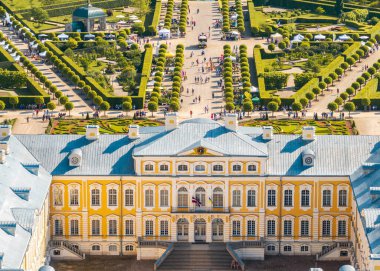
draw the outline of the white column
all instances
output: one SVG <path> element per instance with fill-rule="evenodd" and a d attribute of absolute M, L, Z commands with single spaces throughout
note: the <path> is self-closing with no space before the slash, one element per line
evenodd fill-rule
<path fill-rule="evenodd" d="M 206 241 L 207 243 L 211 243 L 212 241 L 212 224 L 210 222 L 206 222 Z"/>
<path fill-rule="evenodd" d="M 194 220 L 192 223 L 190 219 L 189 218 L 189 242 L 192 243 L 194 242 Z"/>

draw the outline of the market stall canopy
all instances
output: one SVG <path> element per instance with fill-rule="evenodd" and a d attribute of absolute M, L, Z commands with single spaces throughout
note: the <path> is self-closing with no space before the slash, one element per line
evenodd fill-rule
<path fill-rule="evenodd" d="M 135 15 L 130 15 L 129 18 L 131 20 L 135 20 L 139 18 Z"/>
<path fill-rule="evenodd" d="M 48 52 L 45 51 L 40 53 L 39 52 L 39 56 L 44 57 L 46 57 L 46 53 Z"/>
<path fill-rule="evenodd" d="M 65 40 L 69 38 L 69 36 L 67 34 L 63 33 L 57 36 L 57 38 L 61 40 Z"/>
<path fill-rule="evenodd" d="M 236 20 L 237 20 L 238 16 L 237 14 L 234 14 L 230 16 L 231 19 Z"/>
<path fill-rule="evenodd" d="M 95 39 L 95 35 L 91 34 L 86 34 L 85 36 L 84 34 L 84 39 L 87 40 L 94 40 Z"/>
<path fill-rule="evenodd" d="M 269 37 L 274 38 L 282 38 L 283 37 L 280 33 L 276 33 L 274 34 L 273 34 Z"/>
<path fill-rule="evenodd" d="M 231 59 L 231 61 L 235 62 L 236 61 L 236 57 L 232 56 L 228 56 L 227 58 Z"/>
<path fill-rule="evenodd" d="M 296 34 L 298 35 L 294 36 L 293 40 L 302 41 L 304 40 L 304 36 L 300 34 Z"/>
<path fill-rule="evenodd" d="M 135 23 L 142 23 L 142 21 L 138 19 L 132 21 Z"/>
<path fill-rule="evenodd" d="M 125 18 L 125 16 L 123 15 L 117 15 L 116 18 Z"/>
<path fill-rule="evenodd" d="M 340 40 L 345 41 L 351 39 L 351 37 L 345 34 L 340 36 L 339 35 L 338 40 Z"/>
<path fill-rule="evenodd" d="M 125 21 L 121 21 L 117 22 L 117 24 L 127 24 L 127 22 Z"/>
<path fill-rule="evenodd" d="M 236 35 L 236 36 L 240 35 L 240 33 L 236 31 L 233 31 L 229 33 L 232 35 Z"/>
<path fill-rule="evenodd" d="M 251 86 L 250 91 L 252 93 L 258 93 L 259 91 L 259 89 L 257 87 L 253 86 Z"/>
<path fill-rule="evenodd" d="M 327 37 L 321 34 L 319 34 L 315 36 L 314 39 L 317 40 L 325 40 L 326 38 Z"/>
<path fill-rule="evenodd" d="M 44 39 L 48 38 L 48 35 L 46 34 L 39 34 L 38 37 L 40 39 Z"/>
<path fill-rule="evenodd" d="M 370 38 L 367 36 L 360 36 L 359 38 L 362 40 L 366 40 Z"/>

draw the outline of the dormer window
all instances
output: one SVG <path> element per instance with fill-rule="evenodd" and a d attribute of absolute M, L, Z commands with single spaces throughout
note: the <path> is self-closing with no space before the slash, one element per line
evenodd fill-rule
<path fill-rule="evenodd" d="M 204 172 L 205 170 L 205 166 L 203 165 L 196 165 L 195 167 L 195 171 L 200 172 Z"/>
<path fill-rule="evenodd" d="M 145 167 L 145 171 L 153 171 L 153 165 L 151 164 L 146 164 Z"/>
<path fill-rule="evenodd" d="M 241 165 L 236 164 L 235 166 L 234 164 L 232 170 L 235 172 L 240 172 L 242 169 Z"/>
<path fill-rule="evenodd" d="M 164 164 L 160 165 L 160 171 L 168 171 L 169 169 L 167 164 Z"/>
<path fill-rule="evenodd" d="M 178 167 L 178 171 L 188 171 L 188 166 L 186 165 L 179 165 Z"/>
<path fill-rule="evenodd" d="M 219 172 L 223 171 L 223 166 L 221 165 L 214 165 L 213 167 L 213 171 L 218 171 Z"/>
<path fill-rule="evenodd" d="M 256 165 L 248 165 L 247 171 L 248 170 L 249 172 L 253 172 L 258 170 L 257 169 Z"/>

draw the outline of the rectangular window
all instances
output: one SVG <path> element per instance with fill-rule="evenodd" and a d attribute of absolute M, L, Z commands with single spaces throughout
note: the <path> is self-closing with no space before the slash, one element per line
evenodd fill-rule
<path fill-rule="evenodd" d="M 233 221 L 233 226 L 232 235 L 235 236 L 240 236 L 240 221 Z"/>
<path fill-rule="evenodd" d="M 323 196 L 322 203 L 323 207 L 331 207 L 331 191 L 329 190 L 323 190 Z"/>
<path fill-rule="evenodd" d="M 307 220 L 302 220 L 301 223 L 301 236 L 309 236 L 309 221 Z"/>
<path fill-rule="evenodd" d="M 108 192 L 108 206 L 117 206 L 117 190 L 115 189 L 109 189 Z"/>
<path fill-rule="evenodd" d="M 284 236 L 291 236 L 292 234 L 292 221 L 290 220 L 285 220 L 284 223 Z"/>
<path fill-rule="evenodd" d="M 241 207 L 241 191 L 239 190 L 233 190 L 232 208 L 233 207 Z"/>
<path fill-rule="evenodd" d="M 125 220 L 125 235 L 133 235 L 134 233 L 134 221 L 132 220 Z"/>
<path fill-rule="evenodd" d="M 164 164 L 160 165 L 160 171 L 168 171 L 168 165 L 167 164 Z"/>
<path fill-rule="evenodd" d="M 79 221 L 75 219 L 76 220 L 71 220 L 70 223 L 70 235 L 79 235 Z"/>
<path fill-rule="evenodd" d="M 151 220 L 147 220 L 145 223 L 145 235 L 148 236 L 153 236 L 153 221 Z"/>
<path fill-rule="evenodd" d="M 215 171 L 219 172 L 223 171 L 223 166 L 221 165 L 214 165 L 213 167 L 213 171 Z"/>
<path fill-rule="evenodd" d="M 322 222 L 322 236 L 330 236 L 331 234 L 331 222 L 329 220 L 325 220 L 323 221 Z"/>
<path fill-rule="evenodd" d="M 269 190 L 268 191 L 268 207 L 275 207 L 276 205 L 276 190 L 271 190 L 273 189 Z"/>
<path fill-rule="evenodd" d="M 247 223 L 247 235 L 250 236 L 255 236 L 255 221 L 253 220 L 248 220 Z"/>
<path fill-rule="evenodd" d="M 94 206 L 100 206 L 100 190 L 98 189 L 94 189 L 92 190 L 91 191 L 91 205 Z"/>
<path fill-rule="evenodd" d="M 178 171 L 188 171 L 188 166 L 186 165 L 179 165 L 178 167 Z"/>
<path fill-rule="evenodd" d="M 129 189 L 125 190 L 125 206 L 134 206 L 134 191 L 132 189 Z"/>
<path fill-rule="evenodd" d="M 347 190 L 339 190 L 339 207 L 347 207 Z"/>
<path fill-rule="evenodd" d="M 163 236 L 168 236 L 169 234 L 169 224 L 167 220 L 164 220 L 160 221 L 160 235 Z"/>
<path fill-rule="evenodd" d="M 309 246 L 307 246 L 303 245 L 302 247 L 301 245 L 301 252 L 308 252 L 309 250 Z"/>
<path fill-rule="evenodd" d="M 54 222 L 54 235 L 58 236 L 62 236 L 63 234 L 63 225 L 62 220 L 56 219 Z"/>
<path fill-rule="evenodd" d="M 164 189 L 160 190 L 160 206 L 163 207 L 168 207 L 169 205 L 169 194 L 167 189 Z"/>
<path fill-rule="evenodd" d="M 267 235 L 270 236 L 274 236 L 276 233 L 275 221 L 273 220 L 268 220 L 267 223 Z"/>
<path fill-rule="evenodd" d="M 302 190 L 301 193 L 301 206 L 304 207 L 310 207 L 310 191 L 308 190 Z"/>
<path fill-rule="evenodd" d="M 292 207 L 293 205 L 293 191 L 288 189 L 284 191 L 284 206 L 287 207 Z"/>
<path fill-rule="evenodd" d="M 247 199 L 247 206 L 250 207 L 255 207 L 256 205 L 256 191 L 254 190 L 248 190 Z"/>
<path fill-rule="evenodd" d="M 94 236 L 100 235 L 100 220 L 99 220 L 95 219 L 97 220 L 92 220 L 91 223 L 91 231 L 92 235 L 96 235 Z"/>
<path fill-rule="evenodd" d="M 70 190 L 70 205 L 73 206 L 78 206 L 79 204 L 79 193 L 78 189 L 74 189 Z"/>
<path fill-rule="evenodd" d="M 346 224 L 347 224 L 345 220 L 339 220 L 338 223 L 338 236 L 346 236 Z"/>
<path fill-rule="evenodd" d="M 109 235 L 117 235 L 117 220 L 109 220 L 108 231 Z"/>
<path fill-rule="evenodd" d="M 147 189 L 145 192 L 145 207 L 152 207 L 154 206 L 153 197 L 153 190 L 151 189 Z"/>

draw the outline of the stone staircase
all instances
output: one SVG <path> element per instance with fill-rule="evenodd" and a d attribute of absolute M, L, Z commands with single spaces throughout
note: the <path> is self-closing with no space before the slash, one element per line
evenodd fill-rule
<path fill-rule="evenodd" d="M 79 249 L 78 248 L 67 241 L 61 240 L 52 240 L 49 242 L 50 248 L 51 249 L 56 249 L 54 248 L 63 249 L 71 253 L 75 258 L 75 256 L 79 259 L 85 259 L 85 253 L 84 253 Z"/>
<path fill-rule="evenodd" d="M 327 248 L 321 251 L 321 252 L 316 255 L 316 259 L 317 261 L 324 260 L 325 257 L 329 255 L 336 251 L 341 251 L 339 250 L 344 249 L 350 251 L 351 251 L 352 243 L 348 241 L 344 241 L 346 242 L 336 242 L 331 245 Z"/>
<path fill-rule="evenodd" d="M 173 250 L 170 254 L 164 261 L 158 269 L 160 271 L 176 271 L 180 270 L 197 271 L 224 271 L 231 270 L 232 257 L 226 249 L 226 244 L 223 243 L 219 244 L 187 244 L 176 243 Z"/>

